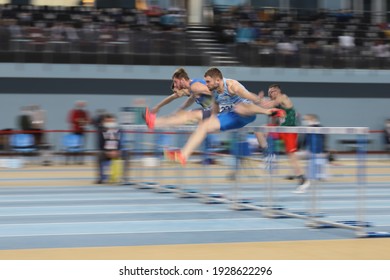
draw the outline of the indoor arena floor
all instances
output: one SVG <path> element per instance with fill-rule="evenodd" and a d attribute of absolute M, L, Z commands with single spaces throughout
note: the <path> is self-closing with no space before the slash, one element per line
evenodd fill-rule
<path fill-rule="evenodd" d="M 136 185 L 94 184 L 96 171 L 93 164 L 79 165 L 54 165 L 45 167 L 35 163 L 30 163 L 19 169 L 1 168 L 0 201 L 0 259 L 136 259 L 140 260 L 155 259 L 195 260 L 200 259 L 333 259 L 390 259 L 390 238 L 357 238 L 355 230 L 340 228 L 316 228 L 307 226 L 311 219 L 289 218 L 270 218 L 255 210 L 233 210 L 230 203 L 206 203 L 198 198 L 183 198 L 176 192 L 159 193 L 152 189 L 144 189 Z M 183 167 L 168 163 L 157 167 L 145 167 L 133 161 L 130 174 L 133 181 L 173 185 L 190 193 L 194 190 L 198 193 L 216 193 L 237 200 L 245 199 L 255 205 L 276 205 L 293 212 L 307 212 L 320 213 L 329 221 L 344 221 L 363 220 L 371 224 L 363 231 L 390 232 L 390 159 L 369 159 L 364 167 L 364 177 L 359 172 L 353 160 L 340 160 L 328 169 L 329 177 L 326 181 L 314 182 L 306 194 L 294 194 L 295 182 L 283 179 L 290 170 L 281 162 L 271 178 L 258 163 L 243 163 L 243 168 L 237 176 L 237 181 L 229 180 L 229 169 L 220 164 L 203 166 L 193 163 Z"/>

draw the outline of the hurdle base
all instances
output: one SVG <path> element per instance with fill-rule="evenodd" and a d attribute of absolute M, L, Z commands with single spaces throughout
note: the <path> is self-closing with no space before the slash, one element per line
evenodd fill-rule
<path fill-rule="evenodd" d="M 138 184 L 135 182 L 124 182 L 122 183 L 121 184 L 121 185 L 126 186 L 135 186 Z"/>
<path fill-rule="evenodd" d="M 226 199 L 224 198 L 223 194 L 215 193 L 210 193 L 212 194 L 207 194 L 202 200 L 203 203 L 208 204 L 222 204 L 226 203 Z"/>
<path fill-rule="evenodd" d="M 161 185 L 163 186 L 156 187 L 154 190 L 155 192 L 160 193 L 170 193 L 177 192 L 175 191 L 179 188 L 175 185 Z"/>
<path fill-rule="evenodd" d="M 199 192 L 197 190 L 187 189 L 183 189 L 179 194 L 178 192 L 178 197 L 183 198 L 195 198 L 199 196 Z"/>
<path fill-rule="evenodd" d="M 305 223 L 306 226 L 314 229 L 321 229 L 336 228 L 336 226 L 334 225 L 326 224 L 319 222 L 313 221 L 309 221 Z"/>
<path fill-rule="evenodd" d="M 159 184 L 155 182 L 141 182 L 136 185 L 136 187 L 139 189 L 154 189 L 160 186 L 159 185 Z"/>
<path fill-rule="evenodd" d="M 265 209 L 278 210 L 283 210 L 286 208 L 280 205 L 257 205 L 257 206 Z"/>
<path fill-rule="evenodd" d="M 249 207 L 253 202 L 252 200 L 248 199 L 237 199 L 239 200 L 235 200 L 231 201 L 231 204 L 229 208 L 233 210 L 240 211 L 252 211 L 254 210 L 253 207 Z"/>
<path fill-rule="evenodd" d="M 264 209 L 263 214 L 264 217 L 274 219 L 284 219 L 291 218 L 290 216 L 279 213 L 278 214 L 278 210 L 269 209 L 265 208 L 267 209 Z"/>
<path fill-rule="evenodd" d="M 325 214 L 321 212 L 313 213 L 302 211 L 293 211 L 295 212 L 291 212 L 294 214 L 308 217 L 309 218 L 322 218 L 326 216 Z"/>
<path fill-rule="evenodd" d="M 362 238 L 390 238 L 390 232 L 365 232 L 363 233 L 359 233 L 358 232 L 357 237 Z"/>
<path fill-rule="evenodd" d="M 253 211 L 254 209 L 247 206 L 245 204 L 233 203 L 233 204 L 229 206 L 229 209 L 237 211 Z"/>
<path fill-rule="evenodd" d="M 336 228 L 338 227 L 336 224 L 342 224 L 355 227 L 357 228 L 362 227 L 372 227 L 372 224 L 368 222 L 358 221 L 336 221 L 335 224 L 328 224 L 323 223 L 315 221 L 308 221 L 306 224 L 308 227 L 320 229 L 332 228 Z"/>

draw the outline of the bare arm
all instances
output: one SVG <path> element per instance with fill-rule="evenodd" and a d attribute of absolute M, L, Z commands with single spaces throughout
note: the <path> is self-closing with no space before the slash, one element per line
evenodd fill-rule
<path fill-rule="evenodd" d="M 196 96 L 200 95 L 212 95 L 212 93 L 211 93 L 206 85 L 201 83 L 202 82 L 196 82 L 191 85 L 190 90 L 193 93 L 191 94 Z"/>
<path fill-rule="evenodd" d="M 190 95 L 186 101 L 178 108 L 178 111 L 183 110 L 184 110 L 192 105 L 195 101 L 195 97 L 192 95 Z"/>
<path fill-rule="evenodd" d="M 253 93 L 252 93 L 245 89 L 245 87 L 241 85 L 238 81 L 234 80 L 228 80 L 227 83 L 229 90 L 229 92 L 237 95 L 241 97 L 249 100 L 257 104 L 259 104 L 261 100 L 261 98 Z"/>
<path fill-rule="evenodd" d="M 273 108 L 277 106 L 276 102 L 274 101 L 269 98 L 265 98 L 264 95 L 264 91 L 260 91 L 258 94 L 259 99 L 260 97 L 260 102 L 258 103 L 261 107 L 268 108 Z"/>
<path fill-rule="evenodd" d="M 282 94 L 276 98 L 277 99 L 272 100 L 268 98 L 264 98 L 264 93 L 260 91 L 259 96 L 261 100 L 259 104 L 261 106 L 265 108 L 272 108 L 276 107 L 280 105 L 284 107 L 285 108 L 289 108 L 293 107 L 293 103 L 292 102 L 286 94 Z"/>
<path fill-rule="evenodd" d="M 293 106 L 293 104 L 291 100 L 286 94 L 282 94 L 280 97 L 279 104 L 283 106 L 285 108 L 292 108 Z"/>
<path fill-rule="evenodd" d="M 170 103 L 174 100 L 181 97 L 181 96 L 176 93 L 174 93 L 164 99 L 162 101 L 152 108 L 151 112 L 153 113 L 157 113 L 162 107 Z"/>
<path fill-rule="evenodd" d="M 269 109 L 264 107 L 260 105 L 261 101 L 260 97 L 248 91 L 238 82 L 234 80 L 231 80 L 230 85 L 228 83 L 229 91 L 233 94 L 235 94 L 241 97 L 249 100 L 254 102 L 250 104 L 246 103 L 239 103 L 235 105 L 235 112 L 239 114 L 244 115 L 263 114 L 268 115 L 272 114 L 272 113 L 274 109 Z"/>
<path fill-rule="evenodd" d="M 214 101 L 212 107 L 212 112 L 210 113 L 214 114 L 218 114 L 220 110 L 219 104 L 218 103 Z"/>

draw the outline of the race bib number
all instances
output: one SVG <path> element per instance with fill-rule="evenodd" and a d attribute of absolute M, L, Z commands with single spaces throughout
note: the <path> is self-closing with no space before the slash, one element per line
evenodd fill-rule
<path fill-rule="evenodd" d="M 232 111 L 233 106 L 231 103 L 230 105 L 226 105 L 220 106 L 220 112 L 228 111 Z"/>

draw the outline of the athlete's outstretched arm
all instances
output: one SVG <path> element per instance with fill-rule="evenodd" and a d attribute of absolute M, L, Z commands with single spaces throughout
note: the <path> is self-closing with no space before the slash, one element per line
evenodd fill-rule
<path fill-rule="evenodd" d="M 220 108 L 218 103 L 213 100 L 212 109 L 212 113 L 213 115 L 217 115 L 220 111 Z"/>
<path fill-rule="evenodd" d="M 260 97 L 260 102 L 258 103 L 257 104 L 264 108 L 273 108 L 277 106 L 276 102 L 272 100 L 269 98 L 265 98 L 265 96 L 264 91 L 260 91 L 258 94 L 259 99 Z"/>
<path fill-rule="evenodd" d="M 258 102 L 259 104 L 260 100 L 259 96 L 255 95 L 255 94 L 248 91 L 242 84 L 235 80 L 231 80 L 229 81 L 230 85 L 227 86 L 230 88 L 229 92 L 237 95 L 241 97 L 249 100 L 257 104 Z"/>
<path fill-rule="evenodd" d="M 192 105 L 195 101 L 195 97 L 192 95 L 190 96 L 189 96 L 187 100 L 179 107 L 177 111 L 184 110 Z"/>
<path fill-rule="evenodd" d="M 172 101 L 181 97 L 186 94 L 182 93 L 184 92 L 174 92 L 174 93 L 164 99 L 159 103 L 151 109 L 151 113 L 156 113 L 164 106 L 172 102 Z"/>

